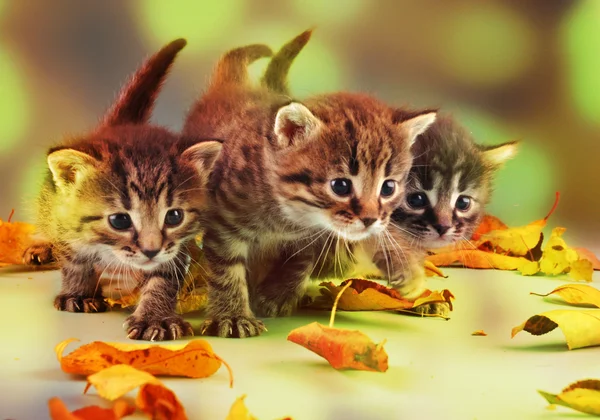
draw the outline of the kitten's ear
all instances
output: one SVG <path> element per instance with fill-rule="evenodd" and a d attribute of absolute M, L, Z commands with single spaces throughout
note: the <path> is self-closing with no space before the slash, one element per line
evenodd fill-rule
<path fill-rule="evenodd" d="M 222 144 L 220 141 L 206 140 L 195 144 L 189 147 L 183 152 L 181 158 L 192 163 L 200 174 L 207 175 L 212 169 L 215 162 L 219 155 L 222 148 Z"/>
<path fill-rule="evenodd" d="M 318 118 L 314 116 L 308 108 L 301 104 L 294 102 L 279 109 L 276 115 L 274 129 L 277 139 L 277 144 L 282 148 L 301 143 L 309 138 L 321 129 L 322 123 Z"/>
<path fill-rule="evenodd" d="M 426 131 L 435 121 L 437 116 L 437 111 L 433 110 L 427 110 L 425 111 L 414 112 L 402 111 L 397 111 L 394 117 L 394 121 L 400 124 L 401 127 L 406 130 L 409 147 L 413 145 L 419 135 Z"/>
<path fill-rule="evenodd" d="M 503 165 L 506 161 L 514 157 L 518 150 L 518 141 L 514 141 L 494 146 L 482 147 L 483 155 L 485 161 L 494 166 L 499 166 Z"/>
<path fill-rule="evenodd" d="M 58 188 L 63 189 L 71 186 L 75 186 L 95 171 L 99 163 L 95 158 L 85 153 L 70 149 L 63 149 L 50 153 L 47 157 L 47 162 L 53 177 L 53 179 Z"/>
<path fill-rule="evenodd" d="M 102 125 L 140 124 L 148 121 L 155 103 L 156 97 L 162 86 L 164 80 L 179 51 L 183 49 L 187 43 L 185 39 L 178 39 L 165 46 L 158 52 L 149 58 L 136 72 L 122 89 L 115 103 L 107 113 L 103 120 Z"/>

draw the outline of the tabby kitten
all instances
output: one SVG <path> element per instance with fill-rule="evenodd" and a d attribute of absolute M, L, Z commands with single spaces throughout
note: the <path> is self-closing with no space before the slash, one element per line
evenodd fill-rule
<path fill-rule="evenodd" d="M 427 249 L 437 248 L 470 236 L 479 223 L 490 194 L 493 175 L 502 164 L 516 153 L 517 147 L 514 142 L 486 148 L 476 145 L 467 131 L 449 116 L 438 118 L 426 131 L 422 133 L 412 147 L 414 158 L 408 181 L 406 198 L 394 212 L 390 225 L 379 241 L 370 240 L 340 245 L 316 242 L 315 246 L 328 248 L 314 276 L 319 278 L 335 276 L 344 277 L 378 273 L 406 297 L 415 298 L 425 290 L 425 280 L 424 261 Z M 271 60 L 262 80 L 264 86 L 273 92 L 288 94 L 287 75 L 293 60 L 310 39 L 311 31 L 307 31 L 294 39 L 280 50 Z M 446 313 L 447 305 L 435 304 L 421 307 L 419 311 L 427 313 Z M 376 261 L 382 259 L 387 262 L 383 270 Z M 415 112 L 406 110 L 406 119 Z"/>
<path fill-rule="evenodd" d="M 207 214 L 203 248 L 212 274 L 208 281 L 209 305 L 203 332 L 224 337 L 245 337 L 258 335 L 264 328 L 263 323 L 255 318 L 250 303 L 261 316 L 289 315 L 305 292 L 306 280 L 315 267 L 319 254 L 310 242 L 329 236 L 353 242 L 374 237 L 386 229 L 392 212 L 405 199 L 404 186 L 412 161 L 410 149 L 415 140 L 435 119 L 435 112 L 406 115 L 366 95 L 342 93 L 317 96 L 300 103 L 262 87 L 250 87 L 247 82 L 246 65 L 256 59 L 272 55 L 270 49 L 263 45 L 254 45 L 230 51 L 218 63 L 212 82 L 188 115 L 183 134 L 226 139 L 209 180 L 211 210 Z"/>
<path fill-rule="evenodd" d="M 117 101 L 94 131 L 65 141 L 50 150 L 47 157 L 49 170 L 38 201 L 38 228 L 53 247 L 52 253 L 61 265 L 62 287 L 53 304 L 58 310 L 73 312 L 101 312 L 107 310 L 98 281 L 103 270 L 116 270 L 136 279 L 141 292 L 139 302 L 133 314 L 126 319 L 128 337 L 133 339 L 156 340 L 176 339 L 192 332 L 190 325 L 175 313 L 176 296 L 190 261 L 186 244 L 201 229 L 200 216 L 205 203 L 204 188 L 210 168 L 221 147 L 220 142 L 182 138 L 163 128 L 147 124 L 156 96 L 177 54 L 187 43 L 180 38 L 167 45 L 145 63 L 122 90 Z M 26 254 L 35 256 L 36 248 Z"/>

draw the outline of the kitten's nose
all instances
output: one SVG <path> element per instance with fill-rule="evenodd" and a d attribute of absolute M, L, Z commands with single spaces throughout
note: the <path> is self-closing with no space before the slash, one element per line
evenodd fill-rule
<path fill-rule="evenodd" d="M 151 259 L 157 255 L 160 251 L 160 249 L 154 249 L 150 250 L 141 250 L 142 253 L 149 259 Z"/>
<path fill-rule="evenodd" d="M 363 218 L 361 219 L 366 229 L 378 220 L 375 218 Z"/>
<path fill-rule="evenodd" d="M 436 224 L 432 226 L 434 227 L 434 228 L 439 234 L 441 236 L 449 230 L 451 226 L 447 226 L 439 224 Z"/>

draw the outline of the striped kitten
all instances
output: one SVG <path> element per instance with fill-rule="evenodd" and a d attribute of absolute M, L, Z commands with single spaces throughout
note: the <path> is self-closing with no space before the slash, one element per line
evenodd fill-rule
<path fill-rule="evenodd" d="M 50 150 L 47 157 L 49 171 L 38 201 L 38 227 L 53 247 L 52 253 L 61 265 L 62 287 L 53 304 L 58 310 L 73 312 L 101 312 L 107 310 L 98 281 L 102 270 L 117 270 L 137 280 L 142 294 L 134 313 L 126 320 L 128 337 L 133 339 L 156 340 L 176 339 L 192 332 L 190 325 L 175 313 L 176 295 L 189 264 L 189 257 L 186 244 L 200 229 L 200 215 L 205 203 L 204 187 L 212 163 L 220 149 L 220 142 L 210 141 L 202 142 L 181 138 L 165 129 L 147 124 L 156 96 L 177 54 L 187 43 L 181 38 L 169 44 L 147 60 L 123 89 L 117 101 L 94 131 L 68 140 Z M 35 248 L 26 255 L 35 255 Z"/>
<path fill-rule="evenodd" d="M 247 82 L 246 65 L 256 59 L 272 55 L 265 45 L 254 45 L 230 51 L 220 60 L 209 88 L 194 106 L 185 123 L 184 134 L 226 139 L 209 180 L 211 209 L 207 216 L 204 249 L 210 270 L 208 315 L 202 332 L 223 337 L 244 337 L 258 335 L 264 328 L 263 323 L 255 318 L 251 305 L 259 315 L 272 316 L 290 315 L 305 292 L 306 280 L 318 261 L 318 252 L 310 243 L 328 236 L 354 242 L 373 238 L 387 228 L 392 211 L 405 199 L 404 187 L 412 159 L 410 148 L 414 141 L 435 119 L 434 111 L 407 116 L 367 95 L 338 93 L 314 97 L 300 103 L 262 87 L 250 87 Z"/>

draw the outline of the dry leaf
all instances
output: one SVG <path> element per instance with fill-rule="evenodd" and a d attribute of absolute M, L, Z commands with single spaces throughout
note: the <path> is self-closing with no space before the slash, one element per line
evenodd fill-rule
<path fill-rule="evenodd" d="M 452 310 L 452 303 L 451 301 L 454 297 L 449 290 L 435 291 L 426 290 L 420 297 L 413 301 L 405 299 L 395 290 L 384 286 L 376 282 L 362 279 L 350 279 L 344 281 L 338 286 L 330 282 L 321 283 L 320 286 L 325 287 L 321 291 L 322 295 L 331 301 L 337 296 L 339 296 L 338 308 L 343 310 L 352 311 L 395 310 L 400 310 L 411 309 L 425 304 L 447 302 Z M 352 285 L 340 295 L 341 290 L 352 281 Z"/>
<path fill-rule="evenodd" d="M 259 420 L 251 414 L 247 408 L 244 401 L 247 395 L 242 395 L 238 397 L 232 405 L 230 410 L 225 420 Z"/>
<path fill-rule="evenodd" d="M 512 329 L 511 337 L 524 330 L 534 335 L 543 335 L 559 327 L 565 336 L 569 350 L 585 347 L 597 346 L 600 345 L 600 311 L 594 310 L 552 310 L 538 315 L 534 315 L 521 325 L 517 326 Z"/>
<path fill-rule="evenodd" d="M 556 288 L 552 291 L 546 294 L 539 294 L 531 292 L 530 294 L 545 297 L 554 294 L 558 295 L 568 303 L 573 304 L 584 304 L 593 305 L 600 308 L 600 290 L 588 285 L 580 284 L 567 284 Z"/>
<path fill-rule="evenodd" d="M 507 225 L 506 225 L 498 218 L 494 216 L 490 215 L 484 215 L 479 225 L 473 234 L 472 237 L 473 240 L 477 240 L 480 239 L 481 235 L 497 230 L 504 230 L 508 229 Z"/>
<path fill-rule="evenodd" d="M 23 264 L 23 255 L 26 249 L 33 244 L 32 235 L 35 229 L 33 225 L 21 222 L 11 222 L 11 219 L 14 213 L 14 209 L 9 216 L 7 222 L 3 222 L 0 218 L 0 263 L 7 264 Z"/>
<path fill-rule="evenodd" d="M 96 406 L 89 406 L 70 412 L 62 400 L 56 397 L 49 399 L 48 406 L 49 404 L 50 418 L 53 420 L 118 420 L 135 412 L 135 407 L 130 405 L 125 400 L 116 400 L 112 408 L 103 408 Z"/>
<path fill-rule="evenodd" d="M 573 248 L 579 253 L 580 258 L 585 259 L 591 262 L 593 266 L 594 270 L 600 270 L 600 260 L 594 253 L 587 249 L 586 248 L 576 247 L 577 248 Z"/>
<path fill-rule="evenodd" d="M 332 328 L 314 322 L 305 326 L 292 330 L 286 339 L 310 350 L 324 358 L 336 369 L 352 369 L 385 372 L 388 368 L 388 356 L 383 347 L 384 342 L 377 344 L 373 343 L 369 337 L 359 331 L 347 330 Z"/>
<path fill-rule="evenodd" d="M 176 376 L 183 376 L 195 378 L 204 378 L 212 375 L 224 364 L 230 373 L 230 386 L 233 386 L 233 377 L 229 366 L 213 352 L 212 348 L 206 340 L 196 339 L 180 345 L 121 344 L 96 341 L 82 346 L 65 356 L 61 356 L 65 346 L 64 341 L 55 347 L 63 372 L 84 375 L 90 375 L 111 366 L 125 364 L 155 375 Z"/>
<path fill-rule="evenodd" d="M 576 382 L 570 385 L 559 394 L 552 394 L 542 391 L 538 391 L 550 404 L 563 406 L 585 413 L 600 416 L 600 380 L 589 379 Z"/>
<path fill-rule="evenodd" d="M 161 381 L 149 373 L 137 369 L 129 365 L 121 364 L 109 367 L 87 377 L 88 384 L 84 392 L 87 392 L 90 386 L 94 386 L 100 396 L 108 400 L 112 401 L 123 396 L 134 389 L 146 384 L 150 383 L 158 385 L 162 385 Z"/>
<path fill-rule="evenodd" d="M 475 336 L 487 336 L 487 332 L 486 334 L 483 330 L 479 330 L 475 331 L 470 335 Z"/>
<path fill-rule="evenodd" d="M 136 405 L 144 412 L 150 415 L 153 420 L 187 420 L 187 416 L 181 403 L 173 392 L 164 386 L 150 383 L 141 386 L 140 390 L 136 399 Z"/>
<path fill-rule="evenodd" d="M 486 269 L 515 270 L 520 270 L 528 265 L 531 261 L 524 258 L 498 254 L 482 250 L 454 250 L 452 251 L 429 255 L 426 259 L 437 266 L 450 266 L 458 263 L 469 268 Z"/>
<path fill-rule="evenodd" d="M 425 273 L 427 277 L 431 277 L 436 276 L 440 277 L 447 278 L 442 271 L 442 270 L 435 265 L 431 261 L 425 260 Z"/>

